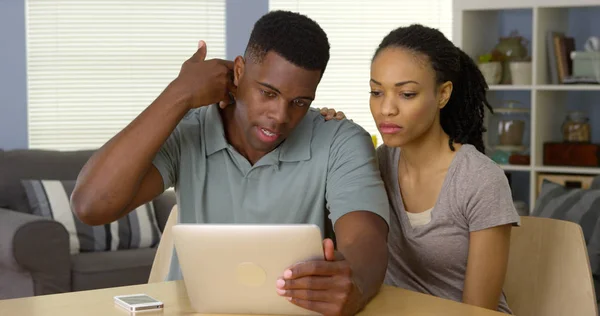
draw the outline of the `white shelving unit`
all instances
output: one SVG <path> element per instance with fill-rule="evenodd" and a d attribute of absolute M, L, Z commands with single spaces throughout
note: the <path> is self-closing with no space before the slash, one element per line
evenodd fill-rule
<path fill-rule="evenodd" d="M 557 85 L 549 84 L 548 65 L 546 46 L 546 35 L 548 31 L 560 31 L 569 36 L 574 30 L 580 32 L 591 24 L 600 25 L 597 21 L 588 21 L 584 19 L 600 19 L 600 0 L 505 0 L 501 1 L 479 0 L 453 0 L 453 42 L 476 60 L 479 55 L 489 52 L 497 43 L 500 37 L 509 35 L 510 30 L 515 29 L 530 42 L 528 49 L 532 60 L 532 85 L 491 85 L 488 94 L 490 101 L 501 101 L 517 95 L 529 102 L 530 110 L 530 146 L 531 165 L 501 165 L 507 172 L 527 174 L 529 184 L 522 187 L 529 188 L 527 194 L 530 212 L 533 208 L 536 198 L 537 174 L 544 173 L 575 174 L 593 175 L 600 174 L 600 168 L 543 166 L 543 143 L 550 141 L 562 141 L 560 127 L 569 108 L 569 100 L 580 97 L 576 94 L 588 94 L 587 101 L 592 100 L 588 106 L 600 108 L 600 85 Z M 583 12 L 584 21 L 574 18 L 574 11 Z M 576 38 L 576 48 L 581 51 L 581 39 Z M 600 122 L 592 122 L 592 130 L 600 127 Z M 600 29 L 596 29 L 596 34 L 587 34 L 600 36 Z M 494 107 L 503 106 L 498 103 L 491 103 Z M 586 14 L 592 10 L 593 14 Z M 598 139 L 591 141 L 600 142 Z"/>

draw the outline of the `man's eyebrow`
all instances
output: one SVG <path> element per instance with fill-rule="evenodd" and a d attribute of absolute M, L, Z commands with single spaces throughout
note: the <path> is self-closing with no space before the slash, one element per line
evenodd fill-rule
<path fill-rule="evenodd" d="M 306 100 L 314 101 L 314 98 L 309 96 L 301 96 L 294 99 L 308 99 Z"/>
<path fill-rule="evenodd" d="M 270 89 L 280 94 L 281 94 L 280 90 L 267 83 L 256 81 L 257 83 Z"/>
<path fill-rule="evenodd" d="M 280 90 L 267 83 L 256 81 L 257 83 L 274 91 L 278 93 L 279 94 L 281 94 Z M 302 96 L 294 98 L 297 99 L 306 99 L 312 101 L 314 101 L 314 97 L 308 96 Z"/>

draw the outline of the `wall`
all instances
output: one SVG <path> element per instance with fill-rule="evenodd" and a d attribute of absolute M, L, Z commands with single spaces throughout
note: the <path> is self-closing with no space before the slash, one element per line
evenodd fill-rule
<path fill-rule="evenodd" d="M 237 55 L 242 55 L 249 39 L 250 33 L 254 24 L 260 17 L 268 12 L 269 0 L 227 0 L 226 7 L 226 36 L 227 40 L 226 47 L 226 55 L 228 59 L 233 60 Z"/>
<path fill-rule="evenodd" d="M 0 0 L 0 147 L 5 149 L 26 148 L 28 143 L 27 134 L 27 96 L 26 63 L 25 16 L 25 0 Z"/>
<path fill-rule="evenodd" d="M 28 148 L 27 119 L 27 91 L 26 68 L 26 41 L 25 18 L 25 0 L 0 0 L 0 149 Z M 255 21 L 268 11 L 268 0 L 226 0 L 226 57 L 231 60 L 243 52 L 248 40 L 250 32 Z"/>
<path fill-rule="evenodd" d="M 25 0 L 0 0 L 0 148 L 6 149 L 21 148 L 27 148 L 28 143 L 27 128 L 27 103 L 25 13 Z M 268 11 L 269 0 L 226 0 L 226 57 L 230 60 L 243 53 L 245 46 L 254 23 L 258 18 Z M 522 14 L 506 16 L 503 20 L 502 31 L 506 35 L 514 28 L 523 29 L 523 25 L 526 21 Z M 570 12 L 570 21 L 578 21 L 580 17 L 593 21 L 588 16 L 599 13 L 600 9 L 590 10 L 581 9 Z M 589 34 L 591 30 L 597 29 L 598 21 L 581 30 L 586 25 L 577 27 L 569 25 L 576 34 L 579 40 L 583 34 Z M 600 110 L 594 108 L 592 115 L 594 123 L 600 121 Z M 600 141 L 600 128 L 594 130 L 594 141 Z M 589 99 L 597 100 L 598 94 L 590 94 Z"/>

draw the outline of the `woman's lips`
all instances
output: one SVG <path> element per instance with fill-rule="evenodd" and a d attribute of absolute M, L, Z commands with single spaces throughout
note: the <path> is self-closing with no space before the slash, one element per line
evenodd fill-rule
<path fill-rule="evenodd" d="M 402 127 L 396 124 L 390 123 L 383 123 L 379 124 L 379 129 L 382 134 L 393 134 L 397 133 L 402 130 Z"/>

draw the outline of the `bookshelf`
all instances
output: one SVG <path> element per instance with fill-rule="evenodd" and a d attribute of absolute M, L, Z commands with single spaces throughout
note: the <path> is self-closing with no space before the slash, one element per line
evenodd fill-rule
<path fill-rule="evenodd" d="M 529 110 L 529 121 L 524 143 L 529 148 L 530 164 L 526 165 L 501 164 L 502 168 L 511 175 L 515 200 L 525 201 L 532 212 L 537 195 L 537 178 L 538 174 L 600 175 L 600 168 L 592 167 L 547 166 L 543 164 L 543 143 L 548 142 L 557 142 L 562 140 L 561 127 L 567 113 L 571 111 L 585 111 L 588 115 L 592 129 L 591 142 L 600 145 L 600 85 L 592 84 L 552 84 L 548 66 L 547 35 L 549 31 L 561 32 L 575 40 L 575 50 L 581 51 L 586 40 L 591 36 L 600 37 L 600 0 L 507 0 L 501 1 L 479 0 L 453 0 L 453 41 L 475 60 L 481 55 L 490 51 L 497 44 L 500 37 L 505 37 L 515 30 L 527 40 L 527 50 L 532 62 L 531 85 L 494 84 L 489 86 L 488 97 L 493 107 L 503 107 L 506 100 L 516 100 Z M 489 115 L 486 116 L 488 130 L 494 127 L 489 125 Z M 490 140 L 490 135 L 486 135 L 486 142 Z"/>

